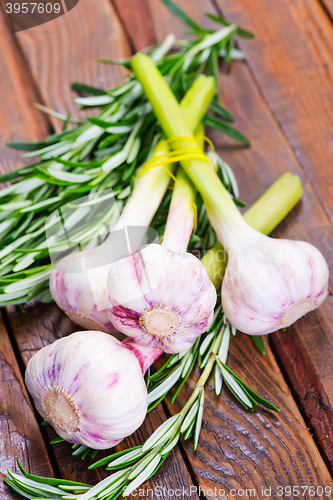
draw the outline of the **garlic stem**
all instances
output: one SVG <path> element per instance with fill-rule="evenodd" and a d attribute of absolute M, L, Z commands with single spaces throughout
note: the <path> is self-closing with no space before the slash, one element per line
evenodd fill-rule
<path fill-rule="evenodd" d="M 107 268 L 112 260 L 111 255 L 121 251 L 116 231 L 113 231 L 105 242 L 95 249 L 70 255 L 59 262 L 52 272 L 50 280 L 50 288 L 53 298 L 62 310 L 76 323 L 84 327 L 111 332 L 113 328 L 106 311 L 108 291 L 107 286 Z M 148 227 L 164 195 L 171 177 L 162 165 L 152 169 L 140 176 L 131 196 L 124 209 L 116 229 L 124 225 Z M 214 85 L 213 80 L 202 75 L 192 85 L 181 102 L 180 106 L 191 129 L 195 130 L 200 123 L 214 95 Z M 159 155 L 167 153 L 165 141 L 160 141 L 153 154 Z M 173 171 L 173 166 L 169 164 L 167 169 Z M 94 271 L 88 275 L 85 271 L 86 269 Z M 74 272 L 75 267 L 79 270 Z"/>
<path fill-rule="evenodd" d="M 242 228 L 246 229 L 246 225 L 241 215 L 217 175 L 205 161 L 184 159 L 180 162 L 185 171 L 194 183 L 202 195 L 208 214 L 220 240 L 224 242 L 225 246 L 237 239 Z M 194 138 L 183 117 L 176 99 L 160 73 L 149 57 L 144 54 L 137 54 L 132 59 L 132 68 L 138 80 L 141 84 L 167 137 L 171 138 L 181 136 Z M 197 145 L 198 155 L 201 151 Z M 197 149 L 193 143 L 193 150 Z"/>
<path fill-rule="evenodd" d="M 193 229 L 196 209 L 196 189 L 187 175 L 181 167 L 178 168 L 177 174 L 169 209 L 162 245 L 171 250 L 177 252 L 186 252 Z M 202 150 L 204 145 L 204 128 L 202 124 L 198 127 L 195 137 Z"/>
<path fill-rule="evenodd" d="M 121 223 L 124 225 L 139 225 L 148 227 L 164 195 L 170 181 L 170 175 L 162 165 L 154 168 L 143 174 L 138 176 L 137 182 L 130 198 L 124 208 L 121 217 Z M 198 128 L 214 95 L 215 87 L 211 79 L 202 75 L 196 79 L 184 97 L 180 104 L 180 109 L 185 121 L 193 133 Z M 164 140 L 161 139 L 155 149 L 153 155 L 156 156 L 162 156 L 168 153 L 169 149 Z M 175 165 L 170 163 L 167 169 L 171 172 L 173 172 Z"/>
<path fill-rule="evenodd" d="M 245 221 L 252 227 L 263 234 L 268 235 L 286 216 L 301 198 L 303 191 L 301 181 L 299 177 L 290 173 L 285 173 L 279 177 L 257 201 L 245 212 L 244 217 Z M 209 277 L 217 290 L 221 287 L 224 274 L 226 269 L 228 258 L 227 254 L 221 243 L 217 242 L 203 257 L 201 261 L 204 265 L 207 271 Z"/>

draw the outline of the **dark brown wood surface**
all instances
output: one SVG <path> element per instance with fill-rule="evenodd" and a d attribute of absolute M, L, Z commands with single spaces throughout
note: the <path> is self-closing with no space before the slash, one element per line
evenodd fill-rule
<path fill-rule="evenodd" d="M 314 9 L 316 2 L 297 2 L 289 9 L 290 2 L 279 2 L 275 10 L 275 15 L 267 18 L 267 22 L 263 24 L 264 8 L 264 2 L 256 2 L 256 16 L 247 3 L 242 1 L 232 6 L 230 2 L 218 2 L 224 13 L 234 22 L 244 23 L 258 34 L 252 48 L 246 43 L 248 65 L 251 72 L 256 75 L 255 83 L 284 138 L 290 146 L 294 160 L 290 167 L 294 171 L 304 172 L 311 183 L 311 190 L 316 196 L 316 204 L 305 195 L 301 215 L 304 219 L 286 232 L 276 232 L 280 236 L 303 239 L 317 245 L 326 257 L 331 270 L 330 295 L 321 309 L 301 320 L 284 337 L 283 332 L 272 336 L 273 343 L 296 391 L 300 401 L 331 465 L 333 464 L 332 417 L 333 398 L 332 367 L 333 339 L 332 334 L 333 306 L 332 291 L 332 266 L 333 262 L 332 227 L 323 212 L 331 219 L 333 166 L 329 140 L 332 123 L 329 110 L 332 103 L 332 81 L 330 75 L 332 64 L 331 55 L 324 64 L 324 50 L 318 50 L 318 43 L 314 45 L 314 39 L 332 41 L 333 27 L 325 23 L 324 12 L 318 8 Z M 318 32 L 307 28 L 310 17 L 306 7 L 311 5 Z M 278 41 L 278 35 L 281 24 L 277 19 L 283 19 L 288 27 L 282 40 Z M 295 358 L 302 362 L 295 371 Z"/>
<path fill-rule="evenodd" d="M 130 47 L 119 20 L 111 3 L 107 0 L 99 0 L 97 9 L 95 2 L 88 0 L 81 0 L 79 4 L 67 14 L 48 23 L 16 34 L 15 38 L 21 50 L 25 57 L 34 81 L 40 92 L 43 104 L 55 110 L 75 117 L 79 116 L 79 108 L 72 100 L 78 95 L 70 88 L 73 82 L 85 83 L 106 89 L 119 85 L 127 72 L 120 66 L 105 65 L 97 62 L 97 58 L 114 59 L 127 57 L 131 54 Z M 52 118 L 53 127 L 57 130 L 62 126 L 60 121 Z"/>
<path fill-rule="evenodd" d="M 318 245 L 333 268 L 332 206 L 331 191 L 333 173 L 329 154 L 330 112 L 332 23 L 319 1 L 280 2 L 265 0 L 221 0 L 217 3 L 206 0 L 176 0 L 189 14 L 209 27 L 213 24 L 202 15 L 206 11 L 217 12 L 217 6 L 233 21 L 242 24 L 257 33 L 256 41 L 241 42 L 248 54 L 248 63 L 233 63 L 231 70 L 222 66 L 220 75 L 222 102 L 235 114 L 237 126 L 249 136 L 253 147 L 245 149 L 215 133 L 211 136 L 220 153 L 235 171 L 243 199 L 250 204 L 283 172 L 290 170 L 301 176 L 305 189 L 303 200 L 275 232 L 276 236 L 304 239 Z M 332 425 L 332 340 L 333 312 L 331 295 L 319 311 L 312 313 L 288 330 L 274 335 L 274 352 L 283 366 L 293 390 L 292 395 L 270 349 L 264 358 L 257 352 L 249 338 L 241 335 L 233 339 L 229 365 L 261 394 L 279 406 L 281 412 L 277 414 L 258 408 L 253 413 L 244 411 L 225 388 L 219 399 L 208 386 L 201 442 L 194 453 L 189 442 L 177 449 L 146 488 L 160 486 L 174 489 L 199 485 L 204 489 L 225 488 L 227 498 L 233 498 L 231 488 L 254 488 L 257 499 L 267 498 L 261 488 L 272 486 L 272 498 L 277 498 L 277 486 L 315 485 L 332 484 L 332 478 L 322 457 L 333 467 Z M 101 1 L 81 0 L 78 6 L 68 14 L 43 26 L 13 35 L 0 15 L 0 70 L 7 99 L 0 99 L 0 110 L 5 117 L 0 126 L 1 168 L 6 171 L 20 166 L 19 155 L 3 147 L 6 140 L 43 138 L 51 123 L 31 107 L 36 99 L 56 110 L 76 116 L 80 113 L 72 101 L 71 81 L 80 81 L 107 88 L 118 84 L 124 75 L 124 70 L 98 64 L 93 59 L 124 57 L 154 41 L 159 42 L 171 31 L 181 38 L 186 30 L 157 0 Z M 23 366 L 37 349 L 77 329 L 55 305 L 29 307 L 25 314 L 12 308 L 7 311 L 9 328 Z M 52 448 L 51 459 L 56 471 L 66 478 L 94 482 L 105 475 L 103 471 L 87 471 L 88 460 L 72 459 L 68 444 L 59 444 Z M 175 407 L 168 404 L 168 410 L 159 407 L 146 420 L 144 425 L 120 446 L 139 444 L 166 418 L 166 411 L 174 412 L 190 393 L 195 377 L 184 388 Z M 28 404 L 30 418 L 20 440 L 47 453 L 33 413 Z M 33 462 L 30 454 L 28 467 L 47 476 L 51 471 L 44 457 Z M 1 473 L 18 453 L 16 447 L 9 445 L 7 461 L 0 457 Z M 14 400 L 28 401 L 19 375 Z M 2 335 L 7 343 L 6 356 L 19 374 L 8 336 Z M 207 498 L 223 498 L 221 494 L 205 491 Z M 51 119 L 52 126 L 58 131 L 59 121 Z M 289 31 L 283 40 L 278 36 L 284 29 Z M 46 442 L 52 434 L 43 430 Z M 2 413 L 8 419 L 7 405 Z"/>
<path fill-rule="evenodd" d="M 52 476 L 53 472 L 48 453 L 39 428 L 26 390 L 22 378 L 12 345 L 1 316 L 0 317 L 0 442 L 1 455 L 0 466 L 0 479 L 6 476 L 8 467 L 15 472 L 20 472 L 15 459 L 20 460 L 24 467 L 28 468 L 35 474 Z M 11 490 L 0 480 L 0 493 L 1 499 L 5 500 L 13 498 Z"/>
<path fill-rule="evenodd" d="M 243 380 L 260 394 L 281 409 L 278 414 L 258 407 L 252 412 L 242 409 L 226 388 L 219 397 L 215 395 L 213 381 L 206 387 L 204 422 L 197 451 L 193 453 L 192 442 L 185 442 L 185 449 L 196 476 L 197 481 L 206 492 L 217 487 L 217 494 L 205 494 L 209 498 L 223 498 L 222 490 L 232 498 L 234 490 L 238 491 L 239 499 L 242 495 L 241 490 L 254 490 L 254 498 L 266 498 L 262 491 L 271 488 L 273 498 L 278 498 L 280 485 L 329 485 L 333 481 L 301 416 L 271 352 L 268 347 L 265 357 L 255 350 L 249 337 L 239 333 L 236 339 L 232 339 L 228 364 L 234 372 L 241 375 Z M 186 394 L 182 393 L 175 405 L 169 404 L 170 412 L 175 413 L 180 410 L 193 388 L 193 381 L 186 385 Z"/>

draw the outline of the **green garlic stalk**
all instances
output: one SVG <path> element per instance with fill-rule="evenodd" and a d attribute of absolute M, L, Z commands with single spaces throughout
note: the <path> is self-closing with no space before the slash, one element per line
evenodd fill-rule
<path fill-rule="evenodd" d="M 205 161 L 185 159 L 180 163 L 201 194 L 206 207 L 207 213 L 219 239 L 228 253 L 228 262 L 222 286 L 222 302 L 224 313 L 233 326 L 245 333 L 254 335 L 266 334 L 291 325 L 299 318 L 320 306 L 328 294 L 328 281 L 329 273 L 327 264 L 320 251 L 308 243 L 271 239 L 250 227 L 242 217 L 233 201 L 215 173 Z M 185 135 L 194 146 L 193 136 L 180 113 L 178 103 L 158 70 L 149 57 L 143 54 L 138 54 L 132 58 L 132 68 L 141 84 L 167 137 L 172 138 Z M 201 149 L 197 146 L 198 155 Z"/>
<path fill-rule="evenodd" d="M 164 422 L 143 445 L 121 451 L 100 460 L 89 468 L 93 468 L 107 465 L 107 469 L 113 473 L 95 486 L 61 479 L 45 478 L 32 475 L 25 471 L 19 462 L 23 476 L 8 470 L 9 477 L 3 479 L 14 491 L 25 497 L 29 494 L 37 499 L 44 499 L 50 492 L 56 500 L 63 500 L 64 494 L 72 495 L 74 500 L 89 500 L 97 497 L 102 500 L 119 497 L 124 491 L 127 495 L 154 474 L 162 464 L 179 440 L 181 434 L 187 439 L 193 438 L 195 449 L 198 443 L 202 420 L 204 401 L 204 385 L 215 368 L 215 392 L 220 395 L 223 380 L 234 394 L 246 408 L 252 408 L 254 404 L 259 403 L 272 410 L 277 410 L 275 406 L 258 395 L 227 367 L 226 362 L 230 339 L 230 328 L 218 310 L 214 320 L 200 346 L 199 341 L 186 353 L 169 357 L 167 369 L 156 373 L 150 379 L 157 382 L 155 387 L 148 388 L 150 406 L 159 401 L 179 379 L 181 387 L 189 375 L 198 356 L 203 358 L 201 365 L 205 367 L 189 399 L 181 412 Z M 248 211 L 250 220 L 264 231 L 272 230 L 295 205 L 301 196 L 302 190 L 299 178 L 290 174 L 283 174 L 269 189 Z M 210 252 L 209 263 L 211 261 L 216 252 Z M 220 264 L 220 259 L 215 259 L 216 269 Z M 273 212 L 270 207 L 275 207 Z"/>
<path fill-rule="evenodd" d="M 110 320 L 106 311 L 108 294 L 107 280 L 110 264 L 124 255 L 123 241 L 124 232 L 122 228 L 133 227 L 144 228 L 143 237 L 169 185 L 170 177 L 175 165 L 169 164 L 167 170 L 162 166 L 153 168 L 139 176 L 133 192 L 123 210 L 121 217 L 105 242 L 96 248 L 70 254 L 55 265 L 50 278 L 50 288 L 53 298 L 62 310 L 76 323 L 84 327 L 109 332 L 114 331 L 114 326 Z M 191 129 L 195 130 L 199 125 L 214 95 L 214 83 L 212 79 L 201 75 L 192 85 L 180 105 L 185 118 Z M 157 157 L 162 157 L 169 151 L 165 141 L 161 140 L 155 149 L 153 155 Z M 130 253 L 137 249 L 132 248 Z"/>

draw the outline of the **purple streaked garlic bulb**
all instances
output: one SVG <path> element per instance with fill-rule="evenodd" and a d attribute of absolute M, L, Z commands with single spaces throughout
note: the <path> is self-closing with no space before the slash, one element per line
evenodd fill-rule
<path fill-rule="evenodd" d="M 106 309 L 107 298 L 108 292 L 106 286 L 102 286 L 105 280 L 105 266 L 99 266 L 100 258 L 100 253 L 90 249 L 90 251 L 79 252 L 69 255 L 60 261 L 52 271 L 50 278 L 50 290 L 53 298 L 57 304 L 67 315 L 73 322 L 85 328 L 116 334 L 116 331 L 109 319 Z M 96 261 L 95 267 L 90 275 L 90 280 L 85 272 L 73 272 L 73 269 L 89 258 Z"/>
<path fill-rule="evenodd" d="M 71 443 L 78 443 L 96 449 L 106 449 L 114 446 L 140 426 L 146 415 L 148 400 L 146 385 L 142 373 L 159 355 L 160 351 L 144 350 L 130 342 L 128 346 L 108 334 L 96 331 L 82 331 L 58 340 L 42 349 L 31 358 L 26 369 L 25 379 L 28 390 L 32 396 L 37 409 L 44 419 L 48 421 L 62 438 Z M 140 354 L 140 361 L 135 354 Z"/>
<path fill-rule="evenodd" d="M 216 290 L 208 277 L 207 272 L 200 260 L 191 254 L 171 251 L 160 245 L 151 244 L 126 258 L 111 264 L 108 279 L 109 298 L 108 310 L 111 321 L 115 327 L 128 336 L 132 337 L 138 343 L 150 348 L 159 349 L 169 353 L 183 352 L 189 349 L 197 337 L 203 333 L 210 326 L 216 301 Z"/>
<path fill-rule="evenodd" d="M 193 185 L 183 170 L 179 168 L 177 175 L 171 201 L 162 245 L 152 244 L 144 247 L 126 258 L 111 264 L 108 276 L 108 309 L 110 320 L 117 329 L 128 336 L 134 338 L 138 344 L 170 353 L 184 352 L 190 348 L 198 336 L 205 332 L 212 322 L 216 300 L 216 291 L 208 276 L 207 271 L 199 259 L 186 251 L 194 223 L 194 214 L 193 207 L 195 203 L 196 191 Z"/>
<path fill-rule="evenodd" d="M 329 270 L 326 262 L 319 250 L 310 244 L 302 241 L 278 240 L 263 235 L 248 226 L 243 228 L 247 236 L 245 244 L 241 244 L 239 239 L 228 240 L 226 247 L 228 254 L 228 263 L 222 286 L 222 305 L 227 318 L 236 328 L 248 334 L 267 334 L 289 326 L 307 313 L 319 307 L 328 295 L 328 286 Z"/>

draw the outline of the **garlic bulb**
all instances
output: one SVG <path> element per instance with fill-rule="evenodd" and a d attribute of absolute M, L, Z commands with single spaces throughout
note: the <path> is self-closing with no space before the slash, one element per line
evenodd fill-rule
<path fill-rule="evenodd" d="M 56 341 L 52 344 L 43 348 L 30 359 L 26 370 L 25 379 L 27 387 L 34 400 L 37 409 L 44 419 L 48 421 L 62 438 L 71 443 L 77 443 L 97 449 L 107 449 L 115 445 L 138 428 L 145 418 L 148 401 L 146 386 L 138 359 L 133 351 L 140 353 L 143 370 L 157 358 L 161 351 L 143 351 L 139 345 L 136 350 L 134 345 L 127 346 L 109 334 L 93 331 L 84 331 L 75 333 Z"/>
<path fill-rule="evenodd" d="M 171 251 L 160 245 L 151 244 L 124 259 L 111 264 L 108 279 L 109 298 L 108 309 L 110 318 L 115 327 L 127 335 L 134 338 L 136 342 L 148 347 L 160 349 L 169 353 L 183 352 L 190 348 L 196 338 L 209 327 L 213 318 L 214 307 L 216 302 L 216 290 L 208 277 L 207 272 L 200 260 L 191 254 Z"/>
<path fill-rule="evenodd" d="M 318 250 L 307 243 L 280 241 L 268 238 L 248 226 L 217 176 L 206 162 L 192 159 L 183 159 L 180 163 L 203 197 L 208 216 L 220 241 L 224 246 L 228 254 L 228 263 L 222 287 L 222 304 L 228 320 L 236 327 L 246 333 L 253 334 L 268 333 L 282 327 L 288 326 L 306 313 L 318 307 L 327 296 L 328 280 L 328 268 L 324 258 Z M 184 120 L 177 101 L 157 68 L 146 54 L 136 54 L 132 60 L 132 68 L 154 110 L 155 114 L 168 138 L 174 139 L 181 136 L 193 138 L 192 134 Z"/>
<path fill-rule="evenodd" d="M 111 321 L 120 331 L 133 338 L 139 343 L 147 347 L 161 349 L 166 352 L 173 353 L 183 352 L 189 349 L 197 337 L 209 327 L 212 320 L 216 298 L 216 291 L 208 276 L 207 272 L 200 260 L 186 251 L 193 228 L 194 220 L 193 206 L 196 198 L 196 190 L 182 169 L 179 169 L 177 175 L 171 201 L 162 245 L 152 244 L 141 249 L 127 258 L 111 264 L 108 277 L 108 287 L 109 291 L 108 310 Z"/>
<path fill-rule="evenodd" d="M 248 226 L 245 233 L 247 237 L 245 245 L 234 241 L 226 245 L 228 253 L 228 263 L 222 286 L 222 303 L 225 314 L 231 323 L 238 329 L 248 334 L 266 334 L 289 326 L 308 312 L 318 308 L 328 295 L 328 282 L 329 272 L 327 264 L 323 256 L 314 246 L 302 241 L 276 240 L 263 235 Z"/>
<path fill-rule="evenodd" d="M 106 278 L 109 266 L 112 261 L 111 255 L 118 254 L 119 240 L 115 242 L 113 232 L 127 226 L 139 226 L 148 228 L 151 221 L 164 196 L 170 180 L 170 174 L 161 166 L 150 170 L 138 178 L 134 189 L 123 211 L 116 227 L 105 242 L 97 248 L 80 252 L 67 256 L 54 267 L 50 279 L 50 290 L 55 301 L 62 310 L 76 323 L 88 329 L 95 329 L 114 333 L 115 331 L 106 311 L 108 294 Z M 197 78 L 186 94 L 180 105 L 185 119 L 193 131 L 198 127 L 214 96 L 215 90 L 214 79 L 202 75 Z M 161 140 L 154 151 L 154 155 L 162 156 L 170 151 L 165 141 Z M 168 171 L 173 172 L 174 164 L 168 164 Z M 141 242 L 136 248 L 140 248 Z M 115 260 L 121 256 L 117 255 Z"/>

